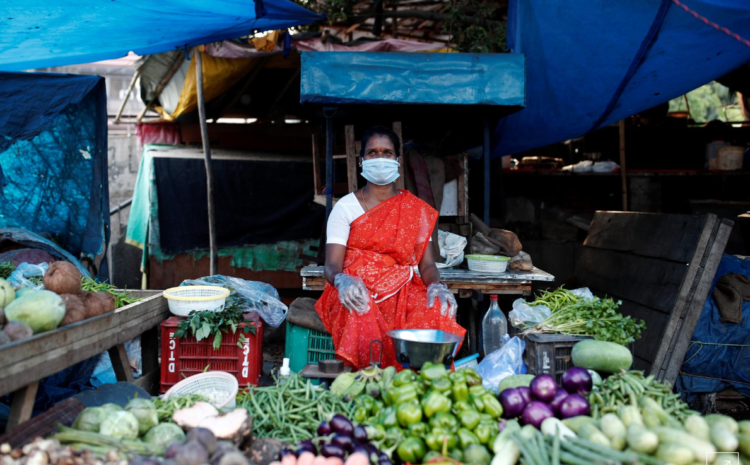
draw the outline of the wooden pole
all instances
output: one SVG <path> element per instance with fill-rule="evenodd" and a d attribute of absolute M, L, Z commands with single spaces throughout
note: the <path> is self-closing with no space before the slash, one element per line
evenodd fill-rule
<path fill-rule="evenodd" d="M 218 274 L 218 253 L 216 239 L 216 229 L 215 210 L 212 165 L 209 136 L 207 128 L 202 63 L 202 57 L 199 50 L 195 47 L 194 52 L 194 58 L 196 59 L 197 101 L 205 163 L 207 182 L 207 190 L 209 229 L 210 269 L 210 275 L 214 275 Z"/>
<path fill-rule="evenodd" d="M 488 117 L 484 117 L 483 136 L 483 146 L 484 168 L 484 215 L 483 219 L 485 224 L 489 226 L 490 216 L 490 139 L 490 122 Z"/>
<path fill-rule="evenodd" d="M 119 124 L 122 114 L 127 103 L 130 95 L 137 81 L 140 76 L 143 69 L 144 63 L 141 67 L 136 70 L 132 78 L 118 112 L 114 121 L 114 124 Z"/>
<path fill-rule="evenodd" d="M 619 123 L 619 144 L 620 166 L 622 197 L 622 211 L 628 211 L 628 190 L 627 181 L 626 158 L 626 143 L 625 139 L 626 135 L 626 131 L 625 120 L 621 120 Z"/>

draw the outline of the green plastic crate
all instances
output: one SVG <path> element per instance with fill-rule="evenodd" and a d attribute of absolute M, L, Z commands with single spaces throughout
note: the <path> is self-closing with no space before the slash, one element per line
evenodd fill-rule
<path fill-rule="evenodd" d="M 286 327 L 285 357 L 290 359 L 290 368 L 293 372 L 298 373 L 308 364 L 317 364 L 318 360 L 335 359 L 335 351 L 331 335 L 287 322 Z"/>

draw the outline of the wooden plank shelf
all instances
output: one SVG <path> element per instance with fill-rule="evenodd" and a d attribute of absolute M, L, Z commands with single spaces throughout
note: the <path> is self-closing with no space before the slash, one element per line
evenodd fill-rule
<path fill-rule="evenodd" d="M 132 375 L 121 345 L 156 327 L 170 316 L 167 302 L 159 291 L 132 291 L 132 294 L 145 299 L 111 312 L 51 331 L 35 335 L 30 338 L 4 345 L 0 350 L 0 395 L 14 393 L 11 417 L 7 427 L 8 431 L 29 419 L 38 381 L 82 361 L 110 350 L 113 365 L 120 381 L 132 381 Z M 144 368 L 158 369 L 158 351 L 154 343 L 148 343 L 143 351 L 144 377 L 149 375 Z"/>

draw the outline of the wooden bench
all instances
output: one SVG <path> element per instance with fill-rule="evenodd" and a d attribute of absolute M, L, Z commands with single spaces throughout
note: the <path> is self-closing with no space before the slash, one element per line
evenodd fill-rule
<path fill-rule="evenodd" d="M 108 350 L 118 380 L 133 382 L 133 377 L 123 343 L 141 336 L 143 376 L 133 383 L 150 392 L 155 392 L 153 387 L 158 387 L 160 373 L 159 368 L 158 325 L 170 316 L 167 302 L 160 291 L 132 291 L 132 294 L 145 299 L 105 314 L 3 346 L 0 350 L 0 395 L 13 393 L 11 409 L 6 430 L 10 431 L 31 417 L 39 380 Z"/>
<path fill-rule="evenodd" d="M 617 212 L 596 212 L 576 266 L 576 284 L 588 287 L 597 295 L 606 295 L 622 301 L 621 311 L 625 314 L 646 321 L 646 330 L 634 346 L 634 368 L 647 371 L 658 379 L 671 383 L 675 382 L 733 225 L 733 221 L 717 218 L 713 213 L 704 216 Z"/>

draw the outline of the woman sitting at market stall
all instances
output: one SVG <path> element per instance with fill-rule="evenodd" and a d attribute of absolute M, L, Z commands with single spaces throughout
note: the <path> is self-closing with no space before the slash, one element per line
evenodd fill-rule
<path fill-rule="evenodd" d="M 316 310 L 325 326 L 332 336 L 337 356 L 358 369 L 370 364 L 370 341 L 377 339 L 383 342 L 383 366 L 396 365 L 392 342 L 385 334 L 391 329 L 438 329 L 464 337 L 466 331 L 454 321 L 457 305 L 454 296 L 441 281 L 429 242 L 439 215 L 435 209 L 407 191 L 395 189 L 395 181 L 399 177 L 400 141 L 394 132 L 382 127 L 373 127 L 364 134 L 361 141 L 360 166 L 368 185 L 338 200 L 328 218 L 325 275 L 327 281 L 323 295 L 316 304 Z M 419 276 L 413 269 L 418 266 Z"/>

